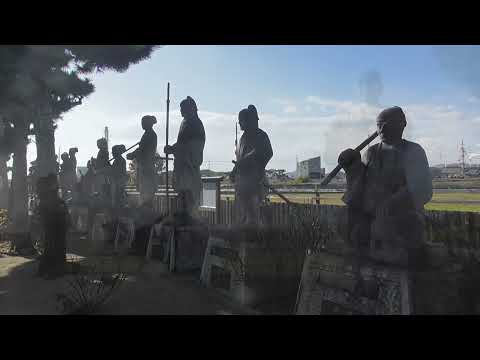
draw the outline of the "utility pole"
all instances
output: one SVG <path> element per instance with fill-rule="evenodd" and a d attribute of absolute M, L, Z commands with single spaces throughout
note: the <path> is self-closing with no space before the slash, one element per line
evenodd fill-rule
<path fill-rule="evenodd" d="M 295 173 L 297 179 L 299 176 L 299 166 L 298 155 L 296 155 L 296 171 Z"/>
<path fill-rule="evenodd" d="M 463 138 L 461 144 L 460 153 L 461 157 L 460 158 L 462 170 L 462 176 L 464 179 L 465 175 L 465 157 L 466 151 L 464 145 Z"/>

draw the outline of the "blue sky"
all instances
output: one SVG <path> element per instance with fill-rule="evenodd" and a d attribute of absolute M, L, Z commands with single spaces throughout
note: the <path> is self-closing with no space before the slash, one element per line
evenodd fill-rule
<path fill-rule="evenodd" d="M 453 162 L 458 159 L 458 147 L 463 137 L 470 153 L 480 153 L 480 97 L 470 79 L 476 79 L 478 48 L 415 46 L 166 46 L 157 50 L 150 59 L 132 67 L 122 74 L 109 72 L 91 76 L 97 90 L 80 106 L 65 114 L 56 134 L 57 145 L 64 151 L 73 146 L 79 147 L 79 167 L 96 154 L 96 139 L 101 137 L 104 127 L 109 126 L 112 145 L 123 143 L 127 146 L 138 141 L 142 133 L 140 122 L 142 114 L 153 114 L 157 116 L 158 151 L 162 153 L 165 140 L 165 116 L 166 82 L 171 81 L 171 120 L 170 143 L 174 142 L 181 118 L 178 110 L 179 102 L 189 94 L 196 100 L 207 134 L 204 168 L 210 167 L 214 170 L 230 170 L 233 153 L 235 122 L 239 111 L 250 104 L 257 105 L 261 126 L 270 136 L 275 154 L 268 167 L 294 170 L 296 155 L 301 159 L 321 155 L 328 172 L 334 165 L 339 152 L 347 147 L 356 147 L 374 128 L 376 114 L 385 106 L 400 105 L 406 110 L 408 125 L 405 137 L 424 146 L 431 164 L 446 161 Z M 368 75 L 374 74 L 378 82 L 382 85 L 374 101 L 366 96 L 359 82 Z M 29 161 L 35 158 L 35 146 L 29 146 Z"/>

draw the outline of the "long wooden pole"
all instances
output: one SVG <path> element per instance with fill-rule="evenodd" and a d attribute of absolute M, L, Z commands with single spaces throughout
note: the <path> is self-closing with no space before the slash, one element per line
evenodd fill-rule
<path fill-rule="evenodd" d="M 133 148 L 134 147 L 140 144 L 140 142 L 139 142 L 135 144 L 130 147 L 121 153 L 123 154 L 127 152 Z M 112 158 L 108 160 L 110 162 L 115 159 L 114 158 L 113 156 Z"/>
<path fill-rule="evenodd" d="M 342 168 L 342 165 L 338 164 L 320 184 L 322 186 L 326 186 L 338 173 Z M 364 148 L 378 136 L 378 132 L 375 132 L 370 136 L 358 146 L 354 149 L 357 151 L 361 151 Z"/>
<path fill-rule="evenodd" d="M 167 212 L 167 216 L 170 215 L 169 191 L 169 159 L 167 154 L 166 156 L 166 190 Z M 168 146 L 169 132 L 169 116 L 170 94 L 170 83 L 168 83 L 167 86 L 167 99 L 166 120 L 166 146 Z"/>

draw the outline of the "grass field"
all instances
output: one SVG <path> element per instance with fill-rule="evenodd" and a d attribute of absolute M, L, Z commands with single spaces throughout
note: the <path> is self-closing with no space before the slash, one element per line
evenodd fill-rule
<path fill-rule="evenodd" d="M 480 212 L 480 193 L 459 192 L 451 193 L 434 193 L 432 200 L 424 207 L 428 210 L 449 211 L 457 211 Z M 341 193 L 320 193 L 320 204 L 327 205 L 345 205 L 340 198 L 344 195 Z M 315 203 L 315 197 L 310 194 L 286 194 L 285 196 L 291 201 L 297 203 Z M 278 196 L 271 196 L 269 201 L 276 202 L 283 202 Z M 229 199 L 233 199 L 233 195 L 228 195 Z"/>

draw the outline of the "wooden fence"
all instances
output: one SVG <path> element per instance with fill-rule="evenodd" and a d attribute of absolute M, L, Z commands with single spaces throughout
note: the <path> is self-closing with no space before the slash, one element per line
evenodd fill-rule
<path fill-rule="evenodd" d="M 427 243 L 435 246 L 439 246 L 454 252 L 463 250 L 468 251 L 473 251 L 480 254 L 480 213 L 444 211 L 426 211 L 426 219 L 425 234 Z M 294 211 L 306 211 L 319 217 L 323 223 L 328 224 L 330 230 L 342 238 L 346 236 L 347 207 L 343 206 L 329 205 L 299 204 L 289 205 L 285 203 L 269 203 L 261 207 L 261 213 L 264 221 L 269 224 L 276 225 L 283 225 L 288 223 L 290 218 L 295 215 Z M 234 200 L 220 200 L 216 208 L 200 208 L 200 214 L 209 224 L 234 225 L 236 213 Z M 155 211 L 159 213 L 167 213 L 166 195 L 156 194 L 154 204 Z M 171 213 L 178 209 L 176 196 L 169 197 Z M 132 205 L 138 203 L 139 195 L 134 193 L 129 193 L 129 200 Z"/>

